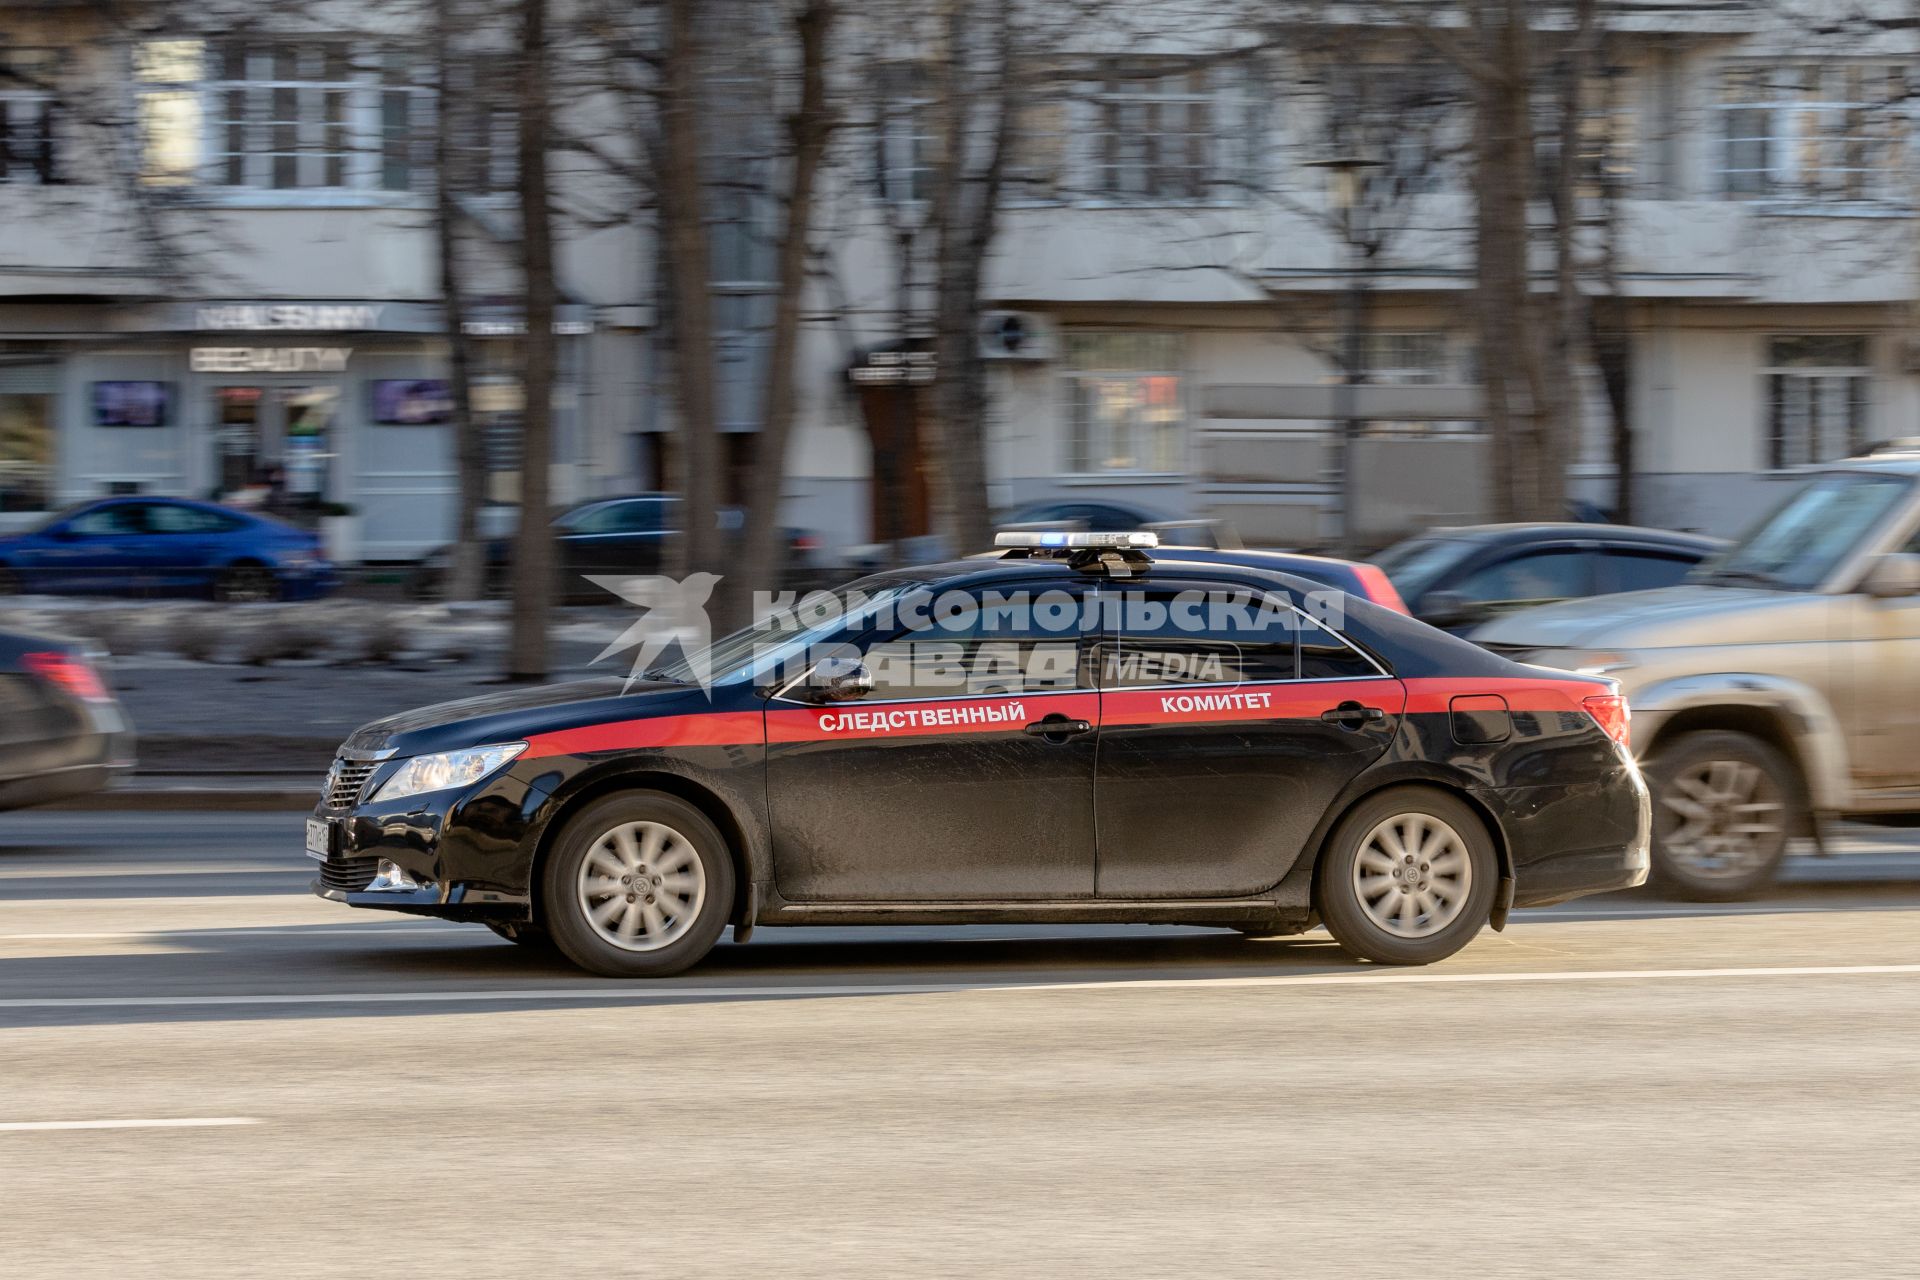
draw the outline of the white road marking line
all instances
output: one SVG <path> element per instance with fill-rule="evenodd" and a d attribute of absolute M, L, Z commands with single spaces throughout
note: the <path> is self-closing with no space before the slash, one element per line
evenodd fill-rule
<path fill-rule="evenodd" d="M 1920 975 L 1920 964 L 1883 965 L 1453 973 L 1425 971 L 1303 974 L 1181 979 L 1112 979 L 1042 982 L 957 982 L 671 987 L 628 985 L 581 988 L 462 989 L 406 992 L 304 992 L 128 997 L 48 997 L 0 999 L 0 1010 L 55 1009 L 126 1009 L 297 1005 L 502 1003 L 559 1000 L 630 1002 L 734 998 L 829 997 L 1017 992 L 1192 990 L 1237 988 L 1438 985 L 1691 980 Z"/>
<path fill-rule="evenodd" d="M 262 1123 L 259 1119 L 247 1117 L 202 1117 L 196 1118 L 75 1120 L 59 1121 L 0 1122 L 0 1132 L 26 1132 L 72 1130 L 183 1128 L 246 1126 Z"/>

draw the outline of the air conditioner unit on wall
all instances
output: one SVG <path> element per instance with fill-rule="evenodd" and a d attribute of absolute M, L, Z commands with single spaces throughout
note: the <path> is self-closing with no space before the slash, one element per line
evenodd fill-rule
<path fill-rule="evenodd" d="M 1043 314 L 1023 311 L 990 311 L 983 314 L 979 334 L 979 348 L 982 358 L 993 360 L 1049 361 L 1058 358 L 1059 344 L 1058 327 L 1052 317 Z"/>

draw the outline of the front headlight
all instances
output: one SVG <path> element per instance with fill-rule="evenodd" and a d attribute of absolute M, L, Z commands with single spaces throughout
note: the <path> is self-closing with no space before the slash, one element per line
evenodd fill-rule
<path fill-rule="evenodd" d="M 373 798 L 374 802 L 397 799 L 417 794 L 471 785 L 487 777 L 523 752 L 528 745 L 524 741 L 414 757 L 408 760 L 379 790 Z"/>

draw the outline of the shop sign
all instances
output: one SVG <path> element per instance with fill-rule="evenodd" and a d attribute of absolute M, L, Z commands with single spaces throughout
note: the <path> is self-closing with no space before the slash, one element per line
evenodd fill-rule
<path fill-rule="evenodd" d="M 936 363 L 933 353 L 926 351 L 877 350 L 868 353 L 848 370 L 848 378 L 857 385 L 925 385 L 935 381 Z"/>
<path fill-rule="evenodd" d="M 336 373 L 344 371 L 351 353 L 351 348 L 293 347 L 266 348 L 254 347 L 195 347 L 190 352 L 190 368 L 197 373 Z"/>
<path fill-rule="evenodd" d="M 383 307 L 379 305 L 357 304 L 216 304 L 197 307 L 195 314 L 196 328 L 205 331 L 352 331 L 377 329 Z"/>

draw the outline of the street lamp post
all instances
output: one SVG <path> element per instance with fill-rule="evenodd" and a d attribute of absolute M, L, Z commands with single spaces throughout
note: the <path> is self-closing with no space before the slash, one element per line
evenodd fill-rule
<path fill-rule="evenodd" d="M 1337 435 L 1335 453 L 1339 522 L 1338 550 L 1349 557 L 1359 552 L 1355 521 L 1356 499 L 1355 453 L 1361 427 L 1358 387 L 1365 381 L 1366 363 L 1368 269 L 1370 262 L 1359 221 L 1362 212 L 1366 172 L 1379 163 L 1359 154 L 1346 154 L 1316 163 L 1329 173 L 1329 204 L 1337 219 L 1348 256 L 1342 339 L 1342 374 L 1336 396 Z"/>

